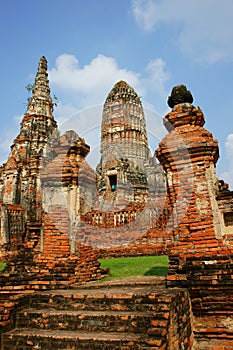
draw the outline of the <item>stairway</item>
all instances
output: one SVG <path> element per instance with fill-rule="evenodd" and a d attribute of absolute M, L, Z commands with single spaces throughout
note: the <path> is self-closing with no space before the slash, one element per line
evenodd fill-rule
<path fill-rule="evenodd" d="M 119 349 L 126 350 L 141 349 L 186 350 L 191 349 L 192 333 L 190 322 L 190 306 L 187 291 L 176 289 L 166 290 L 164 277 L 148 277 L 146 278 L 136 278 L 132 280 L 98 284 L 94 283 L 68 290 L 57 290 L 42 292 L 29 296 L 24 308 L 17 311 L 16 318 L 16 328 L 2 335 L 2 350 L 27 350 L 41 349 L 45 350 L 84 349 L 90 350 L 99 349 Z"/>

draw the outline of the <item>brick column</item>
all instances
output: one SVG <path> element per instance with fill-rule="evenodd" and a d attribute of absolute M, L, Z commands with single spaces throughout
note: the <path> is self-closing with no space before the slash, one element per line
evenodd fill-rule
<path fill-rule="evenodd" d="M 222 240 L 225 234 L 225 228 L 222 216 L 219 210 L 216 199 L 217 181 L 215 170 L 215 165 L 219 157 L 217 140 L 213 139 L 212 134 L 203 127 L 205 122 L 203 113 L 199 107 L 195 107 L 188 101 L 187 97 L 172 104 L 172 111 L 165 116 L 164 120 L 164 124 L 169 132 L 161 142 L 156 154 L 162 165 L 166 173 L 167 179 L 167 188 L 172 210 L 172 214 L 170 218 L 170 223 L 173 227 L 173 246 L 171 250 L 171 255 L 182 254 L 186 256 L 211 251 L 217 251 L 219 245 L 222 245 Z"/>

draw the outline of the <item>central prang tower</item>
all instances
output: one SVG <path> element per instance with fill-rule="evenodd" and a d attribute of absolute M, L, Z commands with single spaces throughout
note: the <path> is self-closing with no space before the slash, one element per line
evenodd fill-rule
<path fill-rule="evenodd" d="M 145 118 L 143 108 L 139 97 L 132 87 L 130 87 L 125 81 L 119 81 L 113 88 L 107 97 L 104 106 L 102 120 L 101 151 L 102 159 L 112 158 L 112 156 L 118 157 L 124 155 L 128 160 L 133 162 L 136 165 L 142 166 L 144 160 L 148 158 L 149 152 Z"/>
<path fill-rule="evenodd" d="M 101 144 L 101 159 L 97 169 L 97 184 L 100 202 L 100 209 L 112 210 L 114 206 L 124 205 L 128 203 L 132 203 L 146 201 L 148 194 L 149 187 L 156 186 L 156 174 L 155 167 L 157 166 L 155 158 L 152 158 L 149 149 L 144 112 L 140 98 L 133 88 L 128 85 L 125 81 L 120 81 L 114 85 L 107 98 L 104 105 L 102 117 Z M 105 207 L 108 202 L 108 208 Z"/>

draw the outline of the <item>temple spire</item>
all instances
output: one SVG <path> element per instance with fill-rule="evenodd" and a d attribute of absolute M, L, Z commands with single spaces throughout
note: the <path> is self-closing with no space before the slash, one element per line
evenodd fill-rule
<path fill-rule="evenodd" d="M 26 114 L 33 115 L 44 115 L 48 117 L 52 117 L 53 108 L 53 104 L 52 99 L 50 93 L 49 83 L 47 69 L 47 62 L 46 57 L 42 56 L 39 61 L 37 73 L 35 79 L 35 80 L 32 91 L 32 96 L 29 101 L 28 105 L 27 112 Z"/>
<path fill-rule="evenodd" d="M 124 81 L 122 80 L 116 83 L 108 95 L 104 105 L 102 120 L 101 145 L 101 154 L 103 159 L 106 159 L 107 155 L 111 158 L 113 157 L 112 148 L 117 149 L 117 153 L 123 155 L 127 158 L 136 161 L 137 158 L 140 164 L 140 160 L 148 158 L 149 150 L 145 118 L 142 104 L 140 98 L 133 88 Z M 127 139 L 128 148 L 124 145 Z"/>

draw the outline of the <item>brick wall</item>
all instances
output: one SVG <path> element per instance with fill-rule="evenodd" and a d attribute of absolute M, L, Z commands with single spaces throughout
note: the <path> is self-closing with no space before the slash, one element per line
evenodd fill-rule
<path fill-rule="evenodd" d="M 218 253 L 215 255 L 209 255 L 191 256 L 185 259 L 174 257 L 170 258 L 169 270 L 169 274 L 167 278 L 167 283 L 168 287 L 181 287 L 188 288 L 192 303 L 192 307 L 194 314 L 198 316 L 203 315 L 223 315 L 232 312 L 233 306 L 233 301 L 232 297 L 233 289 L 233 256 L 232 251 L 219 249 Z"/>

